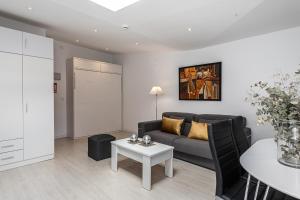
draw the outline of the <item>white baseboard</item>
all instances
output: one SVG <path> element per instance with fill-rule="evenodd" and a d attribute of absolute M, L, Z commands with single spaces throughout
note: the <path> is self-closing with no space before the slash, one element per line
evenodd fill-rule
<path fill-rule="evenodd" d="M 55 134 L 55 139 L 65 138 L 68 137 L 67 134 Z"/>
<path fill-rule="evenodd" d="M 26 160 L 19 162 L 9 164 L 1 166 L 0 167 L 0 171 L 2 171 L 15 168 L 31 164 L 37 163 L 43 161 L 49 160 L 54 158 L 54 154 L 52 154 L 50 155 L 44 156 L 28 160 Z"/>
<path fill-rule="evenodd" d="M 55 136 L 55 139 L 67 138 L 69 136 L 65 135 L 59 135 Z"/>

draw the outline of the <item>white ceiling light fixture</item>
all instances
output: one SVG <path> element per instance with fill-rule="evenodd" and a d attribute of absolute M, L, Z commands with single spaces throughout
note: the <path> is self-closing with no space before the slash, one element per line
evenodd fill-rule
<path fill-rule="evenodd" d="M 186 29 L 190 32 L 193 30 L 190 28 Z"/>
<path fill-rule="evenodd" d="M 131 5 L 141 0 L 88 0 L 93 2 L 108 9 L 115 12 Z"/>
<path fill-rule="evenodd" d="M 31 8 L 33 7 L 29 6 L 26 8 L 30 11 L 33 9 Z"/>
<path fill-rule="evenodd" d="M 92 30 L 96 33 L 98 32 L 98 29 L 96 29 Z"/>
<path fill-rule="evenodd" d="M 129 25 L 125 24 L 122 25 L 122 30 L 126 30 L 125 31 L 129 29 Z"/>
<path fill-rule="evenodd" d="M 77 38 L 76 43 L 79 43 L 79 40 Z"/>

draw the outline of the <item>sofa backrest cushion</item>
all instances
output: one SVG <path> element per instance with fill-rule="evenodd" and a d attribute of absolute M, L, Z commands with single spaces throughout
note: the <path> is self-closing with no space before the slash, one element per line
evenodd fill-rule
<path fill-rule="evenodd" d="M 187 137 L 190 131 L 191 127 L 191 123 L 190 122 L 187 122 L 183 123 L 181 131 L 181 135 L 186 136 Z"/>

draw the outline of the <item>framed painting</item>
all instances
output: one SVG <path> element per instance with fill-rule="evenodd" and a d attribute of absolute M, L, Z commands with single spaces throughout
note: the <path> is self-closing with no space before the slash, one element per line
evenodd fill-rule
<path fill-rule="evenodd" d="M 221 101 L 221 92 L 222 86 L 221 71 L 222 63 L 220 62 L 214 63 L 204 64 L 179 68 L 179 100 L 188 100 L 209 101 Z"/>

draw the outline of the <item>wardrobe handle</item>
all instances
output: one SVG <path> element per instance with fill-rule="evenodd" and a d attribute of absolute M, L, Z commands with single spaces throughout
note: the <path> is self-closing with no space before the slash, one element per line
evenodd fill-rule
<path fill-rule="evenodd" d="M 9 160 L 14 158 L 14 156 L 10 156 L 10 157 L 3 158 L 1 159 L 2 161 Z"/>
<path fill-rule="evenodd" d="M 25 113 L 28 113 L 28 103 L 26 103 L 25 106 Z"/>
<path fill-rule="evenodd" d="M 24 43 L 24 47 L 26 50 L 27 46 L 27 38 L 25 38 Z"/>

